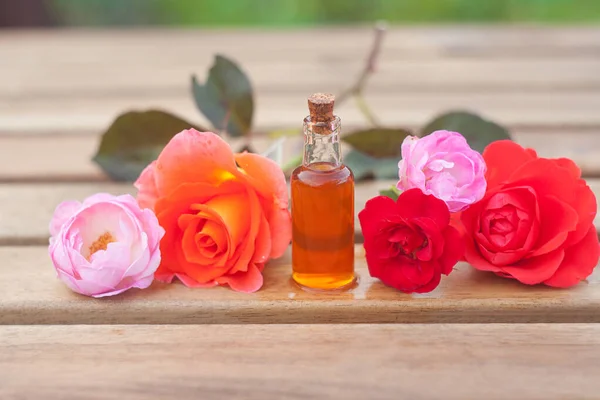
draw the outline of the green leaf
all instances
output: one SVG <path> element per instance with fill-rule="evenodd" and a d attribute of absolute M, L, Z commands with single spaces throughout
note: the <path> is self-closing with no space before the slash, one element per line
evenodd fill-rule
<path fill-rule="evenodd" d="M 149 163 L 155 160 L 164 147 L 174 135 L 186 129 L 193 128 L 201 131 L 205 130 L 171 114 L 157 110 L 151 110 L 143 112 L 129 112 L 119 115 L 106 132 L 103 133 L 99 147 L 92 160 L 112 179 L 119 181 L 134 181 Z"/>
<path fill-rule="evenodd" d="M 213 125 L 216 130 L 222 130 L 227 121 L 226 131 L 233 137 L 243 136 L 249 134 L 251 128 L 254 108 L 252 87 L 248 78 L 237 64 L 221 55 L 216 55 L 214 63 L 210 69 L 206 82 L 203 86 L 197 81 L 196 77 L 192 75 L 192 91 L 197 107 Z"/>
<path fill-rule="evenodd" d="M 342 137 L 343 141 L 351 145 L 354 149 L 359 151 L 372 157 L 380 158 L 391 157 L 395 157 L 401 155 L 401 145 L 405 138 L 411 134 L 409 131 L 398 128 L 372 128 L 372 129 L 356 131 Z"/>
<path fill-rule="evenodd" d="M 380 195 L 389 197 L 395 201 L 397 200 L 401 192 L 394 186 L 389 187 L 391 188 L 379 190 Z"/>
<path fill-rule="evenodd" d="M 372 177 L 379 179 L 398 179 L 398 164 L 400 157 L 375 158 L 356 150 L 351 150 L 344 158 L 344 162 L 352 171 L 356 180 Z"/>
<path fill-rule="evenodd" d="M 471 147 L 478 152 L 482 153 L 486 146 L 495 141 L 508 139 L 512 139 L 507 129 L 491 121 L 485 119 L 475 114 L 464 111 L 453 111 L 437 117 L 423 128 L 421 132 L 421 136 L 425 136 L 437 130 L 445 130 L 459 132 L 464 136 Z"/>

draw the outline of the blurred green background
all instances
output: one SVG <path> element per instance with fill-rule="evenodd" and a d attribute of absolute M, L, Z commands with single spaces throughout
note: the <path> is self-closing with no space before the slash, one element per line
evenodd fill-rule
<path fill-rule="evenodd" d="M 375 20 L 384 19 L 391 23 L 475 23 L 479 22 L 498 23 L 524 22 L 555 23 L 592 23 L 600 21 L 600 0 L 37 0 L 0 0 L 0 4 L 11 6 L 37 3 L 42 8 L 47 21 L 44 25 L 91 26 L 112 26 L 119 25 L 132 26 L 147 25 L 225 27 L 249 26 L 274 27 L 369 23 Z"/>

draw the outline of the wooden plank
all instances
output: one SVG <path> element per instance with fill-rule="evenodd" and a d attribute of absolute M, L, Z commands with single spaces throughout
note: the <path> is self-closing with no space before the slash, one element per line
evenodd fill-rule
<path fill-rule="evenodd" d="M 165 97 L 174 97 L 190 91 L 190 75 L 197 74 L 202 81 L 213 61 L 214 54 L 201 52 L 202 57 L 165 59 L 157 62 L 132 59 L 132 54 L 115 54 L 105 59 L 85 62 L 75 58 L 53 56 L 41 67 L 23 67 L 24 57 L 17 57 L 4 62 L 0 82 L 3 86 L 0 99 L 12 101 L 40 101 L 47 98 L 60 99 L 119 98 L 134 94 L 142 98 L 148 94 Z M 407 58 L 395 60 L 393 54 L 383 53 L 378 63 L 376 72 L 369 81 L 369 90 L 387 93 L 427 93 L 528 92 L 541 92 L 554 93 L 558 91 L 578 90 L 587 92 L 600 90 L 600 78 L 596 72 L 600 67 L 600 58 L 573 59 L 566 57 L 535 59 L 480 59 L 418 60 Z M 237 61 L 248 74 L 258 93 L 303 93 L 317 91 L 339 91 L 353 83 L 364 64 L 364 57 L 353 51 L 338 49 L 328 56 L 323 55 L 319 58 L 309 56 L 297 61 L 266 55 L 255 61 L 255 52 L 248 48 L 235 53 L 220 48 L 219 52 Z M 80 54 L 79 48 L 74 48 L 72 57 Z M 293 49 L 297 44 L 292 42 L 289 46 Z"/>
<path fill-rule="evenodd" d="M 492 92 L 464 93 L 415 93 L 407 94 L 367 91 L 366 99 L 382 125 L 409 126 L 421 126 L 442 112 L 459 109 L 466 109 L 478 112 L 488 118 L 509 126 L 540 126 L 567 125 L 600 126 L 600 116 L 597 111 L 600 106 L 600 96 L 594 92 L 574 91 L 559 93 L 535 93 L 524 91 L 508 93 Z M 85 98 L 56 99 L 48 96 L 20 101 L 0 101 L 0 134 L 15 133 L 99 133 L 106 129 L 116 116 L 125 111 L 158 108 L 167 110 L 199 124 L 208 125 L 206 120 L 196 108 L 190 93 L 182 90 L 176 98 L 153 94 L 126 95 L 119 97 L 90 96 Z M 253 126 L 259 130 L 300 126 L 307 113 L 306 98 L 310 91 L 299 93 L 256 93 L 256 106 Z M 336 113 L 341 117 L 344 124 L 353 126 L 366 124 L 366 120 L 351 100 L 336 107 Z"/>
<path fill-rule="evenodd" d="M 239 61 L 250 74 L 260 92 L 288 90 L 292 88 L 297 91 L 338 90 L 349 83 L 361 67 L 372 40 L 371 30 L 363 28 L 344 29 L 315 29 L 276 31 L 179 31 L 175 30 L 103 31 L 5 31 L 0 34 L 0 48 L 5 56 L 0 62 L 4 73 L 0 75 L 1 96 L 33 99 L 42 97 L 73 96 L 83 98 L 110 93 L 122 94 L 136 92 L 142 96 L 153 91 L 163 95 L 188 91 L 188 76 L 194 72 L 204 74 L 215 53 L 225 54 Z M 382 91 L 414 90 L 418 91 L 471 90 L 545 89 L 576 88 L 586 90 L 598 87 L 598 68 L 600 47 L 593 38 L 600 37 L 600 29 L 509 28 L 491 29 L 486 27 L 404 28 L 393 27 L 384 40 L 376 74 L 370 82 L 370 87 Z M 44 59 L 44 68 L 40 68 L 34 59 Z"/>
<path fill-rule="evenodd" d="M 107 180 L 98 167 L 90 161 L 99 144 L 99 135 L 14 135 L 0 136 L 0 182 L 47 181 L 63 182 L 76 181 L 83 182 Z M 517 129 L 513 131 L 514 139 L 523 146 L 536 149 L 540 156 L 552 158 L 565 157 L 573 159 L 581 168 L 584 176 L 593 177 L 600 177 L 600 125 L 596 131 L 570 127 L 557 127 L 547 130 L 539 128 L 533 130 Z M 283 147 L 283 158 L 288 161 L 302 150 L 302 138 L 300 132 L 297 137 L 287 139 Z M 273 141 L 264 135 L 258 135 L 251 140 L 252 148 L 258 152 L 266 151 Z M 235 152 L 242 147 L 242 140 L 230 140 L 231 145 Z M 344 124 L 343 128 L 346 133 L 358 128 Z M 342 146 L 346 151 L 348 146 Z"/>
<path fill-rule="evenodd" d="M 3 211 L 0 215 L 0 245 L 46 244 L 48 237 L 48 225 L 55 208 L 60 202 L 73 199 L 81 201 L 86 197 L 98 192 L 105 192 L 115 194 L 136 194 L 135 188 L 130 184 L 122 184 L 97 182 L 76 184 L 69 183 L 11 184 L 0 184 L 0 207 Z M 372 180 L 357 183 L 355 193 L 355 203 L 356 213 L 363 208 L 367 200 L 377 195 L 380 189 L 384 189 L 393 185 L 396 181 L 378 180 Z M 600 179 L 589 179 L 588 183 L 598 198 L 600 198 Z M 356 215 L 355 226 L 357 237 L 361 241 L 360 226 Z M 596 226 L 600 228 L 600 213 L 595 220 Z"/>
<path fill-rule="evenodd" d="M 591 324 L 527 325 L 365 325 L 227 326 L 33 326 L 0 326 L 0 398 L 89 399 L 162 399 L 166 398 L 216 400 L 235 398 L 263 400 L 278 399 L 462 399 L 597 399 L 600 385 L 597 375 L 600 359 L 600 326 Z"/>
<path fill-rule="evenodd" d="M 463 262 L 430 293 L 409 295 L 385 286 L 379 281 L 369 276 L 362 248 L 359 244 L 356 248 L 356 269 L 360 283 L 350 291 L 325 293 L 304 291 L 291 282 L 290 253 L 272 262 L 264 269 L 264 288 L 253 294 L 236 293 L 225 287 L 205 289 L 189 289 L 179 283 L 165 284 L 156 282 L 147 290 L 132 290 L 113 298 L 93 299 L 75 294 L 57 279 L 45 247 L 0 247 L 0 324 L 235 324 L 244 323 L 263 324 L 315 323 L 320 324 L 343 323 L 557 323 L 600 323 L 600 269 L 590 276 L 587 281 L 567 290 L 560 290 L 539 286 L 530 287 L 488 273 L 477 271 Z"/>

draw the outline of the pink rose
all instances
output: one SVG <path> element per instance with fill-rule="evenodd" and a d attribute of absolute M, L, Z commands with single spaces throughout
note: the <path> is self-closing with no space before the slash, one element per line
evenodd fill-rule
<path fill-rule="evenodd" d="M 399 181 L 396 187 L 402 191 L 417 188 L 446 202 L 450 212 L 456 212 L 464 210 L 474 203 L 483 198 L 486 190 L 486 182 L 485 177 L 486 165 L 481 154 L 470 148 L 466 140 L 460 133 L 441 130 L 421 138 L 410 136 L 405 139 L 401 147 L 402 159 L 399 163 Z"/>
<path fill-rule="evenodd" d="M 67 201 L 60 204 L 56 209 L 50 225 L 50 240 L 49 253 L 59 278 L 72 290 L 83 295 L 98 297 L 115 295 L 134 287 L 142 289 L 147 288 L 152 282 L 161 258 L 159 243 L 165 232 L 159 225 L 156 217 L 150 209 L 142 210 L 131 195 L 117 196 L 106 194 L 97 194 L 88 198 L 82 203 L 75 201 Z"/>

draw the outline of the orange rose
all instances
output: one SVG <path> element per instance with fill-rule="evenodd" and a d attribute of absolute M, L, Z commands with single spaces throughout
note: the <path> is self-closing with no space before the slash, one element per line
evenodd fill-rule
<path fill-rule="evenodd" d="M 157 159 L 144 170 L 134 185 L 138 190 L 138 201 L 141 206 L 153 209 L 166 233 L 161 242 L 162 261 L 155 275 L 158 280 L 170 283 L 175 275 L 188 287 L 207 287 L 227 284 L 236 291 L 253 292 L 259 289 L 263 282 L 262 271 L 266 262 L 283 254 L 291 239 L 291 220 L 288 208 L 288 195 L 284 174 L 277 164 L 262 156 L 249 153 L 234 154 L 228 144 L 212 132 L 201 132 L 191 129 L 180 132 L 166 146 Z"/>

